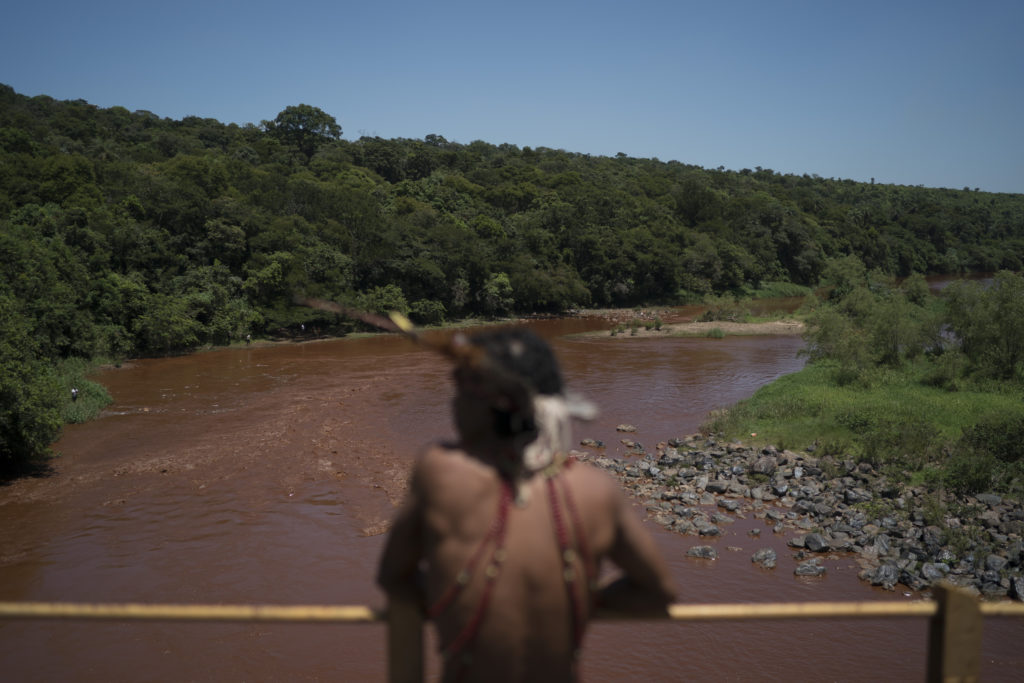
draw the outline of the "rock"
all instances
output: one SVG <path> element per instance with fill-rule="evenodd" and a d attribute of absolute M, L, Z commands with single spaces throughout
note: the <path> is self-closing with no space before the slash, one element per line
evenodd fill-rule
<path fill-rule="evenodd" d="M 790 539 L 787 543 L 788 547 L 799 548 L 805 548 L 805 536 L 797 536 Z"/>
<path fill-rule="evenodd" d="M 804 547 L 812 552 L 825 552 L 830 549 L 830 545 L 826 539 L 821 534 L 815 533 L 809 533 L 804 538 Z"/>
<path fill-rule="evenodd" d="M 998 529 L 1002 521 L 998 512 L 994 510 L 987 510 L 979 516 L 979 520 L 987 527 L 993 529 Z"/>
<path fill-rule="evenodd" d="M 730 512 L 734 512 L 739 509 L 740 505 L 740 501 L 735 499 L 724 498 L 717 501 L 717 506 L 726 510 Z"/>
<path fill-rule="evenodd" d="M 687 552 L 687 555 L 691 557 L 695 557 L 703 559 L 715 560 L 718 556 L 717 550 L 713 546 L 705 545 L 691 547 Z"/>
<path fill-rule="evenodd" d="M 989 554 L 985 560 L 985 568 L 989 571 L 998 572 L 1004 568 L 1008 562 L 1007 558 L 994 554 Z"/>
<path fill-rule="evenodd" d="M 719 527 L 705 520 L 695 521 L 694 525 L 700 536 L 717 536 L 722 533 Z"/>
<path fill-rule="evenodd" d="M 978 502 L 990 506 L 994 506 L 1002 503 L 1002 499 L 999 495 L 986 493 L 976 494 L 975 498 Z"/>
<path fill-rule="evenodd" d="M 636 432 L 637 428 L 633 425 L 627 424 L 621 424 L 616 427 L 616 431 L 629 433 Z"/>
<path fill-rule="evenodd" d="M 798 576 L 822 576 L 826 571 L 825 567 L 817 563 L 821 560 L 814 558 L 801 563 L 794 569 L 794 574 Z"/>
<path fill-rule="evenodd" d="M 676 518 L 674 521 L 672 526 L 675 531 L 682 534 L 696 534 L 697 532 L 695 525 L 687 519 Z"/>
<path fill-rule="evenodd" d="M 777 554 L 775 550 L 769 547 L 765 547 L 755 552 L 751 557 L 751 561 L 767 569 L 772 569 L 776 567 L 777 558 Z"/>
<path fill-rule="evenodd" d="M 887 590 L 893 590 L 900 577 L 900 571 L 895 565 L 886 563 L 879 566 L 874 571 L 869 573 L 868 579 L 873 586 L 880 586 Z"/>
<path fill-rule="evenodd" d="M 812 507 L 813 512 L 820 517 L 832 516 L 834 513 L 832 506 L 827 503 L 822 501 L 823 502 L 816 502 Z"/>
<path fill-rule="evenodd" d="M 765 475 L 770 476 L 774 473 L 777 467 L 777 460 L 773 457 L 765 456 L 757 459 L 751 468 L 752 472 Z"/>
<path fill-rule="evenodd" d="M 946 577 L 950 573 L 950 568 L 947 564 L 941 563 L 924 563 L 921 568 L 921 575 L 928 581 L 933 583 Z"/>
<path fill-rule="evenodd" d="M 891 548 L 891 540 L 889 536 L 883 533 L 876 536 L 874 544 L 879 556 L 883 556 L 889 552 Z"/>
<path fill-rule="evenodd" d="M 848 505 L 852 505 L 861 502 L 866 502 L 872 500 L 872 494 L 869 492 L 861 488 L 847 488 L 844 493 L 844 502 Z"/>
<path fill-rule="evenodd" d="M 920 576 L 914 573 L 910 570 L 904 570 L 900 572 L 900 582 L 911 590 L 916 591 L 921 591 L 928 587 L 929 582 Z"/>
<path fill-rule="evenodd" d="M 1014 577 L 1010 579 L 1010 587 L 1008 593 L 1010 596 L 1018 601 L 1024 602 L 1024 577 Z"/>
<path fill-rule="evenodd" d="M 588 438 L 581 440 L 580 445 L 585 447 L 594 448 L 603 448 L 605 444 L 601 441 L 595 439 Z"/>
<path fill-rule="evenodd" d="M 717 494 L 724 493 L 728 490 L 729 484 L 728 482 L 719 480 L 711 480 L 713 481 L 708 481 L 704 488 L 708 492 Z"/>

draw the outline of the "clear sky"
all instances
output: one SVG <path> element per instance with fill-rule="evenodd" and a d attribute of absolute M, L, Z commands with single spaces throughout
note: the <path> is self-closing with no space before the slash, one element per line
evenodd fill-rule
<path fill-rule="evenodd" d="M 310 103 L 337 118 L 347 140 L 367 136 L 419 138 L 432 133 L 462 143 L 478 140 L 601 155 L 625 154 L 735 170 L 760 166 L 782 172 L 892 183 L 1024 193 L 1024 0 L 904 1 L 668 0 L 467 2 L 387 0 L 173 1 L 123 0 L 15 0 L 0 11 L 0 80 L 22 94 L 84 100 L 102 107 L 121 106 L 175 119 L 190 115 L 258 125 L 291 104 Z"/>

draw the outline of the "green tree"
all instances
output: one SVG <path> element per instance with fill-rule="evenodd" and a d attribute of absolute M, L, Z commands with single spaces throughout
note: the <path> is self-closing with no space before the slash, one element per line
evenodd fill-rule
<path fill-rule="evenodd" d="M 5 330 L 0 337 L 0 478 L 24 474 L 40 467 L 51 443 L 56 439 L 61 429 L 59 384 L 49 363 L 37 356 L 38 345 L 34 341 L 31 322 L 18 312 L 15 300 L 10 295 L 0 295 L 0 329 Z"/>
<path fill-rule="evenodd" d="M 336 119 L 317 107 L 305 104 L 286 107 L 271 121 L 263 121 L 262 125 L 268 134 L 285 144 L 297 147 L 310 160 L 319 146 L 326 142 L 340 138 L 342 134 L 342 130 Z"/>
<path fill-rule="evenodd" d="M 513 291 L 509 277 L 505 272 L 491 274 L 478 294 L 478 299 L 484 310 L 489 315 L 501 315 L 510 311 L 514 301 Z"/>
<path fill-rule="evenodd" d="M 974 281 L 958 281 L 949 286 L 945 292 L 950 326 L 960 342 L 961 348 L 976 369 L 984 374 L 1002 379 L 1011 379 L 1021 374 L 1024 357 L 1024 276 L 1001 270 L 988 288 Z"/>

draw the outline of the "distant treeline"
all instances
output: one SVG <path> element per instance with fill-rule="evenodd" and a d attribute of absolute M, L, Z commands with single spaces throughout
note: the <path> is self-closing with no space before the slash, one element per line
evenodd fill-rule
<path fill-rule="evenodd" d="M 305 326 L 340 331 L 347 323 L 292 304 L 296 295 L 321 297 L 375 309 L 401 308 L 423 323 L 454 317 L 690 301 L 710 293 L 746 293 L 767 281 L 815 284 L 827 258 L 855 253 L 868 268 L 895 274 L 1020 270 L 1024 259 L 1024 196 L 884 185 L 773 173 L 766 169 L 727 171 L 648 159 L 596 157 L 559 150 L 476 143 L 456 144 L 432 134 L 422 140 L 369 138 L 346 142 L 335 118 L 310 105 L 289 106 L 273 120 L 242 126 L 194 117 L 174 121 L 147 112 L 21 95 L 0 85 L 0 267 L 10 308 L 27 320 L 44 356 L 152 355 Z"/>

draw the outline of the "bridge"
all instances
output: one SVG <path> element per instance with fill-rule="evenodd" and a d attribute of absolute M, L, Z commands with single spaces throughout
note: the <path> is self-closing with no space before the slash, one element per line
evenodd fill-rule
<path fill-rule="evenodd" d="M 935 599 L 910 602 L 834 602 L 699 604 L 673 604 L 659 614 L 624 614 L 600 609 L 593 617 L 598 620 L 658 619 L 685 622 L 740 620 L 844 619 L 873 618 L 928 618 L 927 680 L 946 683 L 979 681 L 980 672 L 982 627 L 984 618 L 1024 617 L 1024 604 L 1005 602 L 982 602 L 972 593 L 943 582 L 932 587 Z M 410 603 L 392 601 L 384 610 L 364 606 L 282 605 L 124 604 L 37 602 L 0 602 L 0 619 L 230 622 L 359 623 L 386 623 L 388 627 L 388 680 L 394 683 L 419 683 L 424 677 L 423 616 L 419 608 Z"/>

